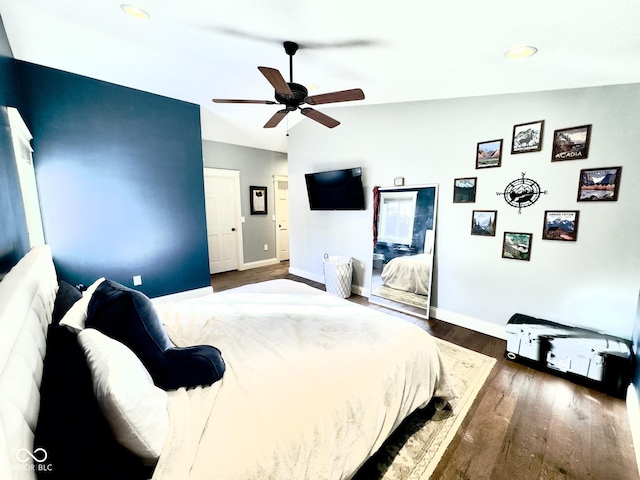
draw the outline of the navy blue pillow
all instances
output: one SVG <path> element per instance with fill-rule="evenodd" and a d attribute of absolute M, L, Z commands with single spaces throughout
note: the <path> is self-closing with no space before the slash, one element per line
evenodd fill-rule
<path fill-rule="evenodd" d="M 52 323 L 57 325 L 74 303 L 78 301 L 82 297 L 82 293 L 77 288 L 62 280 L 59 281 L 59 286 L 54 303 L 54 307 L 52 315 Z"/>
<path fill-rule="evenodd" d="M 157 386 L 165 390 L 173 390 L 181 387 L 192 388 L 198 386 L 208 386 L 221 379 L 225 370 L 225 365 L 219 350 L 211 345 L 192 346 L 184 348 L 175 347 L 170 340 L 149 299 L 142 293 L 110 280 L 105 280 L 98 287 L 92 296 L 88 306 L 86 327 L 94 328 L 128 346 L 140 359 L 149 372 Z"/>

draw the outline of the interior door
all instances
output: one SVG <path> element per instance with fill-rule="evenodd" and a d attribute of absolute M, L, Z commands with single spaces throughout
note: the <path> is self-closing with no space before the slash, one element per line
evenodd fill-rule
<path fill-rule="evenodd" d="M 277 259 L 280 261 L 288 260 L 290 255 L 289 248 L 289 206 L 288 183 L 288 176 L 274 176 L 275 198 L 276 224 L 276 237 Z"/>
<path fill-rule="evenodd" d="M 213 274 L 238 269 L 241 250 L 241 234 L 239 226 L 240 201 L 239 194 L 239 172 L 233 171 L 204 168 L 205 198 L 210 273 Z"/>

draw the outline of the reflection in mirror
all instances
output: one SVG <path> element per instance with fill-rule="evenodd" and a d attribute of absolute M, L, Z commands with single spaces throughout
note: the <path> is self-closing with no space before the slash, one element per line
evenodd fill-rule
<path fill-rule="evenodd" d="M 374 187 L 374 243 L 370 302 L 425 318 L 429 318 L 429 313 L 435 232 L 438 185 L 432 184 L 415 186 L 382 188 Z"/>

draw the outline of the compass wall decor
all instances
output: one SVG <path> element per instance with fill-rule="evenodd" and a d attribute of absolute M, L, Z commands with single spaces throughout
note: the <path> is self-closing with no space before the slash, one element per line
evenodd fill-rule
<path fill-rule="evenodd" d="M 495 192 L 499 195 L 502 195 L 508 204 L 518 209 L 518 214 L 521 214 L 521 209 L 532 205 L 539 199 L 542 194 L 546 195 L 548 193 L 546 190 L 542 191 L 538 183 L 534 180 L 525 177 L 526 173 L 522 171 L 521 178 L 514 180 L 508 184 L 503 192 Z"/>

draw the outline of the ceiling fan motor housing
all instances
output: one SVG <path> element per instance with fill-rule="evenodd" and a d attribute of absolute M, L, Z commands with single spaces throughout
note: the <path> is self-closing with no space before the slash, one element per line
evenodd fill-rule
<path fill-rule="evenodd" d="M 296 42 L 288 41 L 284 41 L 283 44 L 285 51 L 289 56 L 294 56 L 297 51 L 299 47 L 299 46 Z"/>
<path fill-rule="evenodd" d="M 300 84 L 289 82 L 288 83 L 293 95 L 284 95 L 277 92 L 275 93 L 275 97 L 276 101 L 287 106 L 287 109 L 296 110 L 300 104 L 304 103 L 304 100 L 308 97 L 308 92 L 307 88 Z"/>

